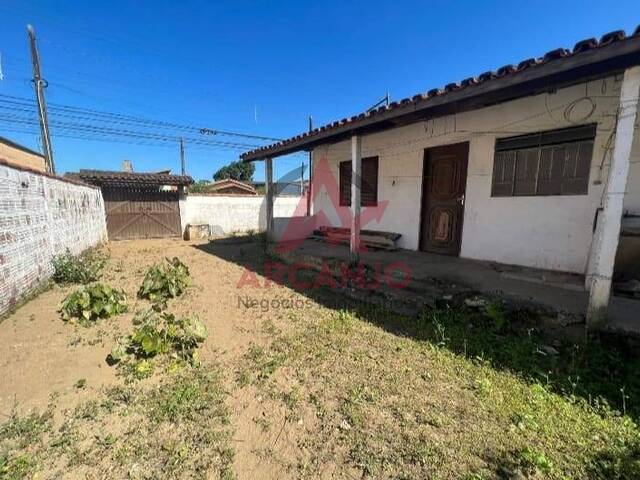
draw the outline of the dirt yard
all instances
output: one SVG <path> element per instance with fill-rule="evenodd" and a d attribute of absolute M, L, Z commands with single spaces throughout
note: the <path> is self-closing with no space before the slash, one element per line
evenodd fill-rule
<path fill-rule="evenodd" d="M 126 291 L 130 312 L 84 327 L 63 322 L 57 310 L 63 298 L 77 287 L 55 285 L 0 321 L 0 479 L 37 478 L 239 478 L 463 478 L 640 478 L 640 434 L 632 373 L 639 363 L 628 362 L 584 364 L 577 350 L 557 344 L 553 359 L 531 332 L 515 339 L 505 335 L 500 314 L 433 310 L 416 320 L 394 315 L 379 308 L 352 304 L 328 292 L 301 292 L 273 284 L 266 288 L 261 266 L 265 260 L 258 241 L 225 245 L 167 240 L 113 242 L 103 249 L 109 256 L 101 282 Z M 199 316 L 210 332 L 200 349 L 200 366 L 169 369 L 158 366 L 148 378 L 139 379 L 105 361 L 117 338 L 131 332 L 133 316 L 151 305 L 135 296 L 149 267 L 175 255 L 190 269 L 191 283 L 185 294 L 170 300 L 166 309 L 177 316 Z M 487 314 L 493 323 L 480 329 L 475 322 L 487 322 Z"/>

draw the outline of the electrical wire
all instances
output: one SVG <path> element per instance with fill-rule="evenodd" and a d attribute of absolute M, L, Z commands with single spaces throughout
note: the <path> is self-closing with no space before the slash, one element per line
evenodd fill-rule
<path fill-rule="evenodd" d="M 280 139 L 271 137 L 219 129 L 205 128 L 159 120 L 150 119 L 133 115 L 90 109 L 86 108 L 48 102 L 47 106 L 50 111 L 59 111 L 81 113 L 92 116 L 106 118 L 126 119 L 136 123 L 148 125 L 153 125 L 200 133 L 204 130 L 219 135 L 231 136 L 269 141 L 279 141 Z M 23 106 L 35 106 L 35 101 L 22 97 L 0 94 L 0 102 L 7 104 L 13 104 Z"/>
<path fill-rule="evenodd" d="M 75 123 L 50 121 L 52 130 L 62 130 L 73 133 L 86 133 L 106 135 L 114 137 L 137 138 L 169 142 L 174 145 L 178 142 L 180 137 L 169 135 L 138 131 L 118 129 L 79 124 Z M 216 141 L 208 141 L 197 138 L 185 138 L 190 144 L 211 147 L 223 147 L 239 151 L 246 150 L 250 144 Z M 0 122 L 11 124 L 38 126 L 40 121 L 32 117 L 27 117 L 14 115 L 0 114 Z"/>

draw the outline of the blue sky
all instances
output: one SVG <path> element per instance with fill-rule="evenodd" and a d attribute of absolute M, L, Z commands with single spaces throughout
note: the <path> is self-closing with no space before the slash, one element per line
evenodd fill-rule
<path fill-rule="evenodd" d="M 48 79 L 47 100 L 52 104 L 106 111 L 180 124 L 284 138 L 305 131 L 309 114 L 318 125 L 363 111 L 390 92 L 392 101 L 561 47 L 571 48 L 576 41 L 622 28 L 630 33 L 640 22 L 640 4 L 637 0 L 542 2 L 430 2 L 408 1 L 325 2 L 227 1 L 120 1 L 86 2 L 0 0 L 0 49 L 3 78 L 0 82 L 0 95 L 34 99 L 25 24 L 33 23 L 38 37 L 44 78 Z M 89 168 L 119 169 L 122 159 L 131 159 L 136 170 L 179 169 L 179 144 L 135 141 L 129 144 L 59 137 L 64 132 L 52 126 L 53 146 L 58 172 Z M 238 157 L 238 150 L 186 144 L 188 172 L 196 178 L 210 178 L 217 169 Z M 36 118 L 24 105 L 20 112 L 0 108 L 0 135 L 38 149 L 38 134 L 16 132 L 35 129 L 12 122 L 11 118 Z M 305 160 L 304 154 L 275 160 L 276 175 L 282 175 Z M 223 141 L 250 144 L 261 143 L 247 138 L 219 137 Z M 135 131 L 139 126 L 124 123 L 111 126 Z M 263 166 L 257 164 L 256 180 L 263 179 Z M 91 121 L 76 117 L 73 122 Z M 171 136 L 179 133 L 161 130 Z"/>

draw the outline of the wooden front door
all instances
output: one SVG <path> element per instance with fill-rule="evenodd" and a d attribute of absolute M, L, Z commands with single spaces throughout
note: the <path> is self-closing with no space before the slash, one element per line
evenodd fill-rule
<path fill-rule="evenodd" d="M 175 237 L 181 237 L 181 227 L 179 205 L 179 192 L 154 190 L 115 188 L 103 188 L 102 192 L 105 203 L 108 235 L 110 240 Z"/>
<path fill-rule="evenodd" d="M 464 143 L 437 147 L 425 150 L 423 173 L 420 248 L 423 251 L 458 256 L 460 252 L 468 158 L 469 143 Z"/>

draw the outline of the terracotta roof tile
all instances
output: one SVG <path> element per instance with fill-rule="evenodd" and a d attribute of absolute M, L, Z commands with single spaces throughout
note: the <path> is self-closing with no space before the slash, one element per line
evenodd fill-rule
<path fill-rule="evenodd" d="M 600 40 L 600 46 L 607 45 L 614 42 L 622 40 L 625 38 L 625 34 L 624 30 L 617 30 L 603 35 Z"/>
<path fill-rule="evenodd" d="M 572 53 L 568 50 L 563 48 L 557 48 L 546 53 L 543 58 L 543 61 L 546 62 L 557 59 L 566 57 L 570 55 Z"/>
<path fill-rule="evenodd" d="M 474 77 L 470 77 L 461 81 L 461 86 L 464 87 L 472 86 L 478 84 L 478 80 Z"/>
<path fill-rule="evenodd" d="M 78 179 L 84 182 L 96 185 L 172 185 L 180 186 L 192 184 L 193 180 L 190 176 L 184 175 L 173 175 L 168 172 L 143 172 L 145 173 L 115 171 L 93 170 L 82 169 L 78 172 L 68 173 L 65 176 L 72 178 Z"/>
<path fill-rule="evenodd" d="M 499 77 L 503 77 L 512 73 L 516 71 L 516 68 L 511 64 L 509 64 L 499 68 L 496 72 L 496 76 Z"/>
<path fill-rule="evenodd" d="M 576 43 L 573 49 L 573 54 L 578 53 L 598 47 L 598 43 L 597 39 L 593 38 L 588 38 L 590 39 L 585 39 L 580 41 Z"/>
<path fill-rule="evenodd" d="M 529 58 L 518 63 L 517 68 L 518 71 L 521 71 L 527 68 L 535 66 L 538 62 L 537 59 L 533 58 Z"/>
<path fill-rule="evenodd" d="M 482 83 L 493 78 L 495 78 L 496 74 L 492 71 L 488 71 L 480 74 L 478 77 L 479 82 Z"/>

